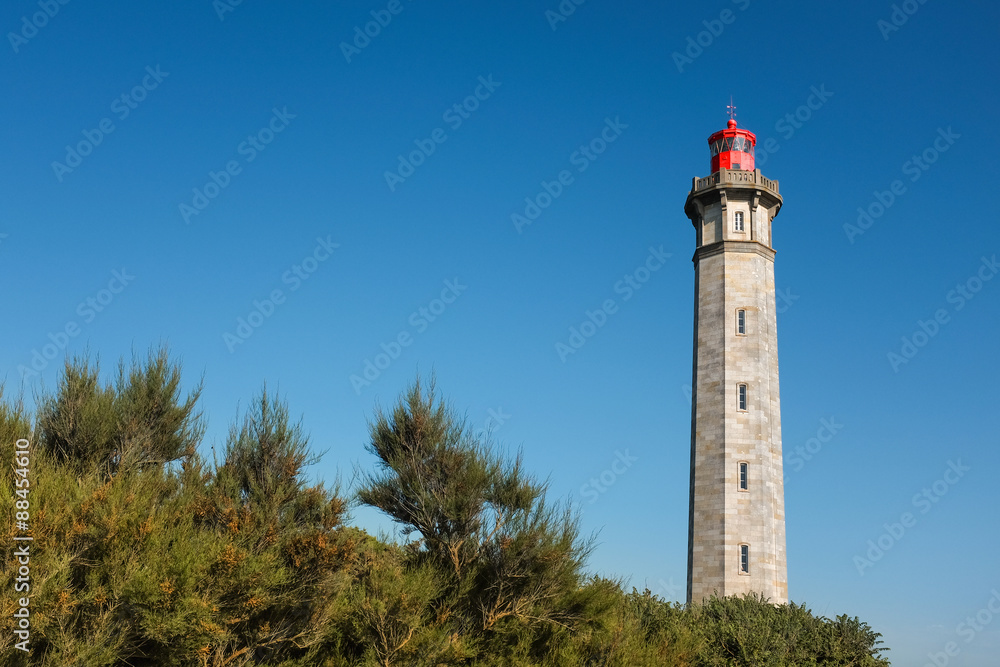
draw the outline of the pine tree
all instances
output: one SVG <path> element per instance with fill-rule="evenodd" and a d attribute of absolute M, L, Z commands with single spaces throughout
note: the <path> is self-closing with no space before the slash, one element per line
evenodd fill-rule
<path fill-rule="evenodd" d="M 580 540 L 577 517 L 568 509 L 545 503 L 545 487 L 526 473 L 519 455 L 508 461 L 472 433 L 438 397 L 433 382 L 426 391 L 418 379 L 389 413 L 380 410 L 370 425 L 371 441 L 368 448 L 377 458 L 377 473 L 365 475 L 358 496 L 361 502 L 381 509 L 402 527 L 404 534 L 419 534 L 419 541 L 413 546 L 414 563 L 432 562 L 446 579 L 445 592 L 439 601 L 439 616 L 446 619 L 456 638 L 471 646 L 519 624 L 558 624 L 566 627 L 576 620 L 563 603 L 564 597 L 580 587 L 582 568 L 592 543 Z"/>

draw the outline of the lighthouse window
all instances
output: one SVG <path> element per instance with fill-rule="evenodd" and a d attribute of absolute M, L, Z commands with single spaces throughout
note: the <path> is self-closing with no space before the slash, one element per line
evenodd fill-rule
<path fill-rule="evenodd" d="M 746 311 L 743 309 L 739 309 L 737 312 L 737 335 L 746 335 Z"/>
<path fill-rule="evenodd" d="M 744 232 L 744 213 L 739 211 L 734 213 L 734 231 L 739 232 Z"/>
<path fill-rule="evenodd" d="M 743 152 L 744 148 L 744 139 L 741 137 L 736 137 L 734 140 L 734 150 Z"/>
<path fill-rule="evenodd" d="M 749 574 L 749 545 L 745 544 L 740 544 L 740 557 L 739 574 Z"/>
<path fill-rule="evenodd" d="M 744 462 L 739 462 L 739 491 L 748 491 L 748 463 Z"/>
<path fill-rule="evenodd" d="M 748 390 L 747 385 L 742 383 L 738 385 L 738 411 L 747 411 L 748 397 Z"/>

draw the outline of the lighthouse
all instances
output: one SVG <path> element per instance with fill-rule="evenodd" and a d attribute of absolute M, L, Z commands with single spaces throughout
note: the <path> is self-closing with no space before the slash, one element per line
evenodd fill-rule
<path fill-rule="evenodd" d="M 763 176 L 754 163 L 756 135 L 737 126 L 732 107 L 727 127 L 710 135 L 711 173 L 705 177 L 694 177 L 684 208 L 697 233 L 694 257 L 695 293 L 687 601 L 700 602 L 713 594 L 724 596 L 759 593 L 774 603 L 788 602 L 776 318 L 772 223 L 782 204 L 778 183 Z"/>

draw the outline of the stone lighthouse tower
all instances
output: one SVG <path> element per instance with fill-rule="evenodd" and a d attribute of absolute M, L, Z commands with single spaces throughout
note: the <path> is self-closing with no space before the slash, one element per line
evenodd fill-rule
<path fill-rule="evenodd" d="M 687 600 L 698 602 L 711 595 L 728 596 L 756 592 L 776 603 L 785 603 L 788 598 L 779 392 L 772 223 L 782 204 L 777 181 L 766 179 L 754 165 L 755 134 L 738 127 L 731 116 L 727 128 L 710 135 L 711 174 L 702 178 L 695 177 L 684 208 L 696 230 L 694 346 Z"/>

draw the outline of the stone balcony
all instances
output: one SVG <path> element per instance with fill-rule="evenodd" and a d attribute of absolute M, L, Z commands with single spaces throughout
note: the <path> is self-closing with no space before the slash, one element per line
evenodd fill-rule
<path fill-rule="evenodd" d="M 704 178 L 693 177 L 692 194 L 720 185 L 742 185 L 762 187 L 769 190 L 775 194 L 779 195 L 779 184 L 777 180 L 772 180 L 763 176 L 759 169 L 753 171 L 722 169 Z"/>

